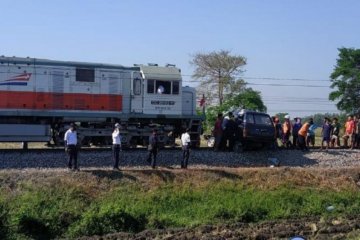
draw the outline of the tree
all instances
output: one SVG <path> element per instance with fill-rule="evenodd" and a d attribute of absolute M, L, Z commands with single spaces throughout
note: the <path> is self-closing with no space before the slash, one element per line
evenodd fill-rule
<path fill-rule="evenodd" d="M 337 63 L 330 77 L 332 83 L 331 88 L 336 89 L 329 94 L 329 99 L 333 101 L 338 101 L 337 106 L 338 109 L 347 113 L 356 113 L 360 111 L 360 49 L 348 48 L 339 48 L 339 58 L 337 59 Z"/>
<path fill-rule="evenodd" d="M 263 102 L 261 97 L 260 92 L 256 91 L 251 88 L 247 88 L 241 91 L 243 92 L 237 94 L 232 97 L 225 100 L 222 105 L 212 106 L 208 107 L 206 111 L 206 115 L 205 130 L 209 130 L 213 127 L 217 117 L 217 113 L 226 113 L 238 109 L 249 109 L 257 111 L 266 112 L 267 109 Z"/>
<path fill-rule="evenodd" d="M 200 81 L 198 88 L 198 94 L 201 95 L 205 94 L 207 101 L 211 103 L 217 103 L 221 106 L 225 99 L 225 95 L 229 94 L 231 98 L 234 93 L 238 92 L 245 87 L 245 82 L 238 76 L 244 71 L 242 68 L 246 63 L 245 57 L 238 55 L 231 55 L 230 51 L 222 50 L 218 52 L 214 51 L 208 54 L 198 53 L 194 55 L 193 59 L 190 63 L 195 67 L 195 71 L 193 75 L 193 78 Z"/>

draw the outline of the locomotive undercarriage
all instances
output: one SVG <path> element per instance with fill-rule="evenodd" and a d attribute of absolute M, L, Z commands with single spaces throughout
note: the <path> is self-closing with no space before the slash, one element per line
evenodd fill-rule
<path fill-rule="evenodd" d="M 11 127 L 13 134 L 7 138 L 0 139 L 0 141 L 23 142 L 37 142 L 46 140 L 50 145 L 60 146 L 64 144 L 63 137 L 71 122 L 75 122 L 77 127 L 78 141 L 82 146 L 104 146 L 112 144 L 111 134 L 115 123 L 117 122 L 121 123 L 122 146 L 125 148 L 135 148 L 139 146 L 147 146 L 149 137 L 154 129 L 157 130 L 161 146 L 175 147 L 175 139 L 181 136 L 181 133 L 187 128 L 191 129 L 190 133 L 193 146 L 199 146 L 201 119 L 192 119 L 162 118 L 158 119 L 148 118 L 131 118 L 125 119 L 113 118 L 97 119 L 97 121 L 91 121 L 91 119 L 81 119 L 81 121 L 77 118 L 72 119 L 68 117 L 10 117 L 0 118 L 0 127 L 8 129 Z M 28 135 L 24 136 L 24 129 L 32 129 Z"/>

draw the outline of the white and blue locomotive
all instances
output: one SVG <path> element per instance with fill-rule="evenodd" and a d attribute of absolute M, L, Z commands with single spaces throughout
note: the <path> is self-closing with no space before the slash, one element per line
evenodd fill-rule
<path fill-rule="evenodd" d="M 181 71 L 173 65 L 159 66 L 155 64 L 143 65 L 136 65 L 129 67 L 117 65 L 81 62 L 59 61 L 30 58 L 6 57 L 0 56 L 0 141 L 17 141 L 21 142 L 42 141 L 48 141 L 52 138 L 55 143 L 61 143 L 63 134 L 70 122 L 76 122 L 78 126 L 78 135 L 82 144 L 99 143 L 108 144 L 114 122 L 122 123 L 123 145 L 127 146 L 146 145 L 148 137 L 154 128 L 158 129 L 161 142 L 165 145 L 174 145 L 176 137 L 180 135 L 185 128 L 191 128 L 192 145 L 199 145 L 202 118 L 196 114 L 196 96 L 195 89 L 190 87 L 182 87 Z"/>

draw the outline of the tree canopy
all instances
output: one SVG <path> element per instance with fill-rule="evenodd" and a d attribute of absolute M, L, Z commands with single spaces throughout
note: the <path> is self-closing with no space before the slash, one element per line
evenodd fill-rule
<path fill-rule="evenodd" d="M 329 99 L 333 101 L 338 101 L 337 106 L 338 109 L 347 113 L 358 113 L 360 110 L 360 49 L 348 48 L 339 48 L 339 58 L 337 59 L 337 63 L 331 75 L 331 80 L 332 84 L 331 86 L 334 90 L 329 94 Z"/>
<path fill-rule="evenodd" d="M 223 104 L 227 97 L 231 97 L 245 87 L 245 82 L 238 76 L 244 71 L 242 68 L 246 63 L 245 57 L 238 55 L 231 55 L 230 51 L 222 50 L 203 54 L 205 53 L 198 53 L 194 55 L 193 60 L 189 62 L 195 67 L 193 78 L 200 81 L 200 83 L 197 89 L 199 95 L 205 95 L 208 102 L 221 105 Z"/>
<path fill-rule="evenodd" d="M 241 92 L 233 96 L 226 99 L 222 105 L 211 106 L 207 108 L 206 113 L 206 124 L 207 129 L 212 128 L 216 120 L 218 113 L 226 113 L 238 109 L 249 109 L 257 111 L 266 112 L 267 109 L 263 102 L 261 97 L 260 92 L 256 91 L 251 88 L 246 88 Z"/>

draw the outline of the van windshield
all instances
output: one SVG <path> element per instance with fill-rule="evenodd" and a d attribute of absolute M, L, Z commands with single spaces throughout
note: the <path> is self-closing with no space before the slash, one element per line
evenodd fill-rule
<path fill-rule="evenodd" d="M 255 124 L 259 124 L 263 125 L 272 126 L 272 122 L 270 117 L 266 115 L 254 114 Z"/>

